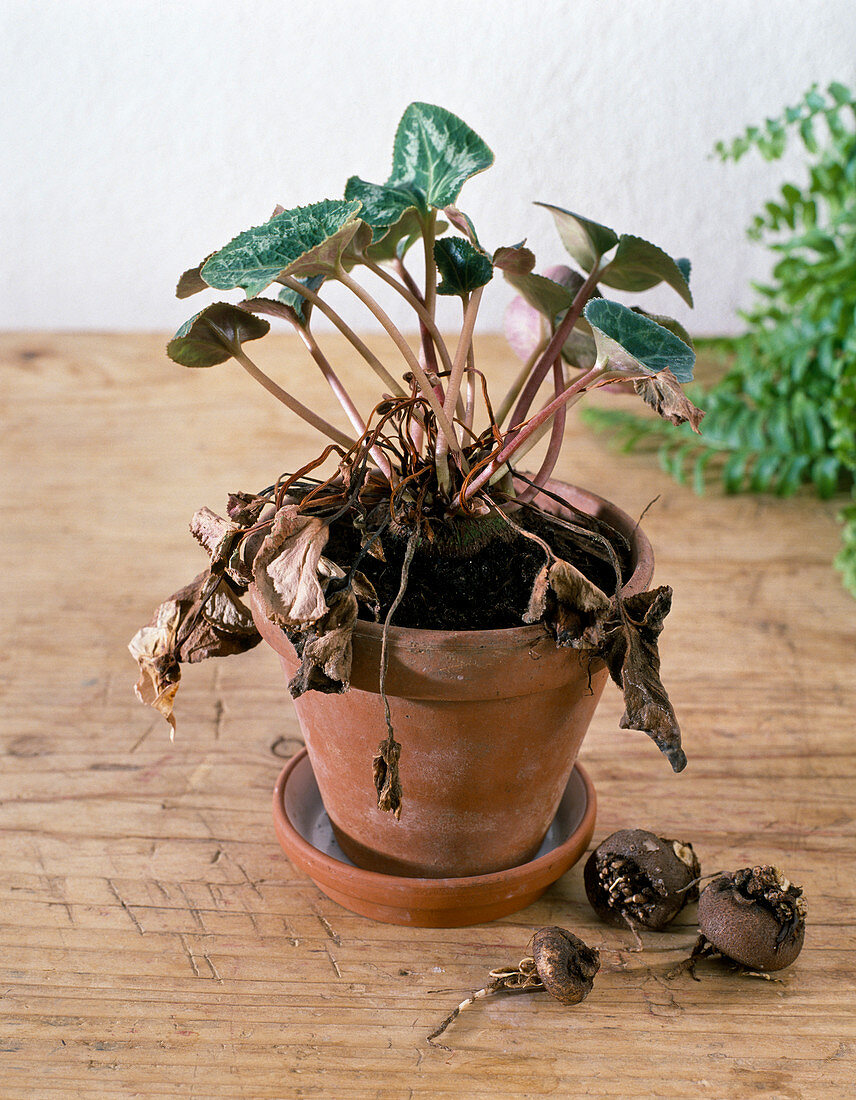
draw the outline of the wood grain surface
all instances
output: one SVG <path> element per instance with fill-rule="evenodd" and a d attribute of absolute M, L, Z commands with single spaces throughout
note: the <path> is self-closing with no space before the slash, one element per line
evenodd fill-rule
<path fill-rule="evenodd" d="M 3 448 L 0 862 L 0 1093 L 4 1097 L 370 1098 L 445 1097 L 844 1097 L 856 1095 L 856 933 L 854 927 L 856 608 L 830 564 L 838 543 L 835 501 L 694 495 L 662 474 L 650 455 L 614 456 L 606 442 L 574 422 L 558 475 L 609 497 L 633 515 L 657 498 L 644 520 L 657 557 L 657 580 L 675 587 L 675 604 L 662 639 L 663 677 L 682 722 L 689 767 L 677 777 L 644 734 L 618 730 L 621 698 L 608 687 L 581 755 L 600 793 L 596 842 L 619 827 L 644 827 L 693 842 L 707 872 L 774 861 L 806 889 L 809 919 L 805 950 L 780 983 L 763 982 L 711 963 L 700 967 L 701 982 L 663 976 L 694 942 L 693 911 L 635 953 L 631 936 L 599 924 L 585 901 L 578 865 L 531 908 L 491 925 L 449 931 L 397 928 L 356 917 L 328 900 L 280 852 L 273 833 L 269 797 L 276 775 L 301 742 L 275 656 L 265 648 L 188 669 L 178 695 L 178 737 L 132 697 L 135 668 L 125 644 L 157 604 L 205 565 L 186 525 L 199 505 L 222 511 L 227 490 L 260 488 L 318 451 L 317 439 L 232 365 L 190 372 L 166 361 L 161 335 L 2 335 Z M 570 927 L 602 952 L 603 967 L 585 1004 L 565 1009 L 544 995 L 487 998 L 463 1013 L 444 1036 L 452 1053 L 426 1045 L 426 1034 L 496 966 L 519 961 L 534 930 L 548 923 Z M 331 418 L 336 410 L 295 342 L 279 336 L 257 346 L 259 362 Z M 498 339 L 479 344 L 479 364 L 491 379 L 509 378 L 515 366 Z M 327 345 L 359 395 L 368 384 L 348 348 L 331 339 Z"/>

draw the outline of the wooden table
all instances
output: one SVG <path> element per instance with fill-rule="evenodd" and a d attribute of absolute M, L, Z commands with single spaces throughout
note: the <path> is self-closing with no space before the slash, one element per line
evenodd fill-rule
<path fill-rule="evenodd" d="M 232 365 L 189 372 L 167 362 L 159 336 L 22 334 L 3 336 L 3 610 L 0 997 L 0 1093 L 5 1097 L 578 1097 L 840 1097 L 856 1095 L 853 821 L 856 605 L 829 564 L 837 546 L 836 502 L 797 499 L 697 497 L 662 474 L 649 456 L 614 457 L 606 442 L 575 423 L 558 475 L 595 489 L 637 516 L 659 494 L 644 522 L 658 557 L 658 581 L 674 585 L 675 605 L 662 640 L 664 679 L 682 722 L 690 766 L 677 777 L 643 734 L 618 730 L 619 693 L 608 687 L 582 753 L 601 800 L 596 840 L 621 827 L 641 826 L 693 841 L 707 872 L 774 861 L 805 888 L 810 915 L 805 951 L 779 984 L 738 976 L 722 965 L 704 964 L 701 983 L 663 975 L 695 942 L 692 912 L 634 954 L 631 937 L 598 923 L 586 903 L 577 866 L 531 908 L 491 925 L 450 931 L 403 929 L 357 917 L 326 899 L 281 853 L 272 831 L 269 796 L 277 773 L 301 741 L 274 655 L 266 649 L 187 670 L 178 700 L 179 732 L 171 745 L 164 722 L 133 699 L 135 667 L 124 646 L 154 606 L 203 567 L 202 553 L 185 531 L 191 515 L 202 503 L 221 511 L 227 490 L 259 488 L 314 454 L 316 439 Z M 551 923 L 569 926 L 602 951 L 603 967 L 590 998 L 578 1008 L 563 1008 L 544 995 L 488 999 L 467 1010 L 445 1035 L 453 1054 L 426 1046 L 427 1032 L 495 966 L 519 960 L 534 929 Z M 300 397 L 333 415 L 333 404 L 288 336 L 258 346 L 258 358 L 282 379 L 298 377 Z M 513 366 L 497 339 L 480 343 L 480 363 L 490 376 L 509 376 Z M 342 349 L 343 374 L 363 377 Z"/>

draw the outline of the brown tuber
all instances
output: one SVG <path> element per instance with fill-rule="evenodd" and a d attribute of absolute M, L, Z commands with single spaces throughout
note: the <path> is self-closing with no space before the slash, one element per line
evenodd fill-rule
<path fill-rule="evenodd" d="M 657 931 L 662 929 L 674 919 L 687 902 L 698 897 L 696 882 L 700 875 L 700 864 L 690 844 L 660 837 L 646 830 L 630 829 L 615 832 L 600 844 L 590 856 L 584 868 L 585 890 L 590 903 L 600 918 L 609 923 Z"/>
<path fill-rule="evenodd" d="M 457 1006 L 428 1037 L 429 1044 L 433 1044 L 465 1007 L 482 998 L 500 992 L 533 992 L 546 991 L 563 1005 L 579 1004 L 590 993 L 600 962 L 598 950 L 589 947 L 578 937 L 569 931 L 558 927 L 547 927 L 536 932 L 532 941 L 532 955 L 522 959 L 516 967 L 502 967 L 490 971 L 491 981 Z"/>
<path fill-rule="evenodd" d="M 546 991 L 562 1004 L 570 1005 L 580 1003 L 591 991 L 594 979 L 600 965 L 599 953 L 596 949 L 590 948 L 576 935 L 559 927 L 551 927 L 538 930 L 533 939 L 532 952 L 538 975 Z"/>
<path fill-rule="evenodd" d="M 799 954 L 804 942 L 806 907 L 801 888 L 790 882 L 775 866 L 756 866 L 721 875 L 709 883 L 702 893 L 699 902 L 698 915 L 701 938 L 693 953 L 696 958 L 716 952 L 754 971 L 768 972 L 781 970 L 791 964 Z"/>

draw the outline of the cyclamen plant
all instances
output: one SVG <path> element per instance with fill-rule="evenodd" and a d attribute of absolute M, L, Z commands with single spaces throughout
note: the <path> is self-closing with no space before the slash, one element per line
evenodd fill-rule
<path fill-rule="evenodd" d="M 169 357 L 190 368 L 210 367 L 231 359 L 329 441 L 316 460 L 259 492 L 231 494 L 225 518 L 203 508 L 192 518 L 191 531 L 211 557 L 207 570 L 165 602 L 130 644 L 142 672 L 135 690 L 174 726 L 173 706 L 182 663 L 247 650 L 260 639 L 242 596 L 252 583 L 268 617 L 288 633 L 302 662 L 290 692 L 347 690 L 350 672 L 352 631 L 359 613 L 384 616 L 385 632 L 404 598 L 413 562 L 431 559 L 439 587 L 451 570 L 499 539 L 540 557 L 528 578 L 518 622 L 544 622 L 558 642 L 604 660 L 626 697 L 622 725 L 647 731 L 678 771 L 686 764 L 675 714 L 659 679 L 656 641 L 672 597 L 668 586 L 625 599 L 621 595 L 627 552 L 616 532 L 590 517 L 548 515 L 532 501 L 544 489 L 560 454 L 567 410 L 593 388 L 628 381 L 665 418 L 697 428 L 702 415 L 680 387 L 692 378 L 694 355 L 690 338 L 678 322 L 602 298 L 599 286 L 635 292 L 666 282 L 690 306 L 689 261 L 673 259 L 655 245 L 548 204 L 563 244 L 581 271 L 563 270 L 557 279 L 534 273 L 535 255 L 522 243 L 490 250 L 481 243 L 470 218 L 455 205 L 464 182 L 494 162 L 488 145 L 455 115 L 426 103 L 412 103 L 395 133 L 392 171 L 383 185 L 349 178 L 343 198 L 287 210 L 278 206 L 269 220 L 242 233 L 179 279 L 180 299 L 207 289 L 244 290 L 246 300 L 211 304 L 185 323 L 167 347 Z M 495 406 L 475 359 L 473 337 L 482 294 L 499 270 L 539 316 L 539 333 L 514 384 Z M 268 333 L 270 325 L 260 314 L 284 320 L 294 329 L 341 405 L 352 433 L 330 424 L 259 369 L 244 346 Z M 316 309 L 344 335 L 378 380 L 372 408 L 361 407 L 334 371 L 311 327 Z M 401 358 L 397 365 L 381 361 L 321 295 L 332 281 L 347 286 L 388 334 Z M 387 711 L 387 734 L 374 759 L 374 774 L 380 808 L 401 812 L 398 753 Z M 415 349 L 355 274 L 375 275 L 409 303 L 421 339 Z M 462 319 L 456 339 L 448 343 L 436 325 L 436 300 L 443 295 L 460 298 Z M 518 473 L 519 461 L 548 433 L 547 454 L 533 478 Z M 381 562 L 394 571 L 396 584 L 380 596 L 369 574 Z M 338 461 L 332 476 L 312 477 L 333 454 Z M 404 261 L 419 253 L 420 279 Z M 576 548 L 576 561 L 565 560 L 566 547 Z"/>

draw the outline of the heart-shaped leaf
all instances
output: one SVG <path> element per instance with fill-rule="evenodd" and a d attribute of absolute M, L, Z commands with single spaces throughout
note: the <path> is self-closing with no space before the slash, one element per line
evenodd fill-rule
<path fill-rule="evenodd" d="M 434 257 L 442 280 L 437 289 L 437 295 L 454 295 L 463 296 L 488 283 L 493 278 L 493 265 L 486 255 L 463 238 L 451 237 L 436 241 L 434 248 Z"/>
<path fill-rule="evenodd" d="M 549 211 L 552 215 L 561 239 L 568 252 L 587 273 L 593 271 L 603 255 L 610 251 L 619 241 L 618 235 L 611 229 L 562 208 L 544 203 L 535 203 Z"/>
<path fill-rule="evenodd" d="M 680 382 L 692 381 L 695 353 L 679 337 L 650 318 L 614 301 L 601 298 L 590 301 L 583 311 L 593 330 L 599 359 L 604 364 L 608 361 L 611 368 L 635 372 L 641 369 L 652 375 L 667 367 Z"/>
<path fill-rule="evenodd" d="M 601 274 L 599 281 L 616 289 L 634 292 L 646 290 L 664 281 L 674 289 L 688 305 L 693 306 L 693 301 L 687 278 L 678 263 L 658 247 L 643 239 L 627 234 L 622 234 L 614 257 Z"/>
<path fill-rule="evenodd" d="M 411 246 L 421 238 L 422 230 L 419 213 L 415 207 L 409 206 L 397 221 L 386 229 L 378 228 L 374 230 L 372 242 L 365 250 L 366 257 L 377 264 L 396 258 L 402 259 Z M 440 231 L 439 224 L 436 231 Z"/>
<path fill-rule="evenodd" d="M 532 272 L 524 274 L 506 270 L 505 278 L 523 297 L 527 302 L 547 318 L 552 326 L 558 314 L 565 312 L 573 302 L 574 296 L 569 289 L 550 279 Z"/>
<path fill-rule="evenodd" d="M 188 367 L 209 367 L 230 360 L 243 342 L 260 338 L 268 333 L 270 326 L 268 322 L 230 303 L 218 302 L 209 306 L 192 317 L 182 326 L 167 346 L 167 354 L 175 362 Z"/>
<path fill-rule="evenodd" d="M 218 289 L 243 288 L 248 297 L 255 297 L 282 273 L 305 277 L 333 274 L 350 245 L 368 246 L 372 231 L 359 217 L 360 203 L 324 199 L 319 203 L 284 211 L 264 224 L 241 233 L 203 264 L 201 276 L 209 285 Z M 358 243 L 353 240 L 359 232 L 361 237 Z"/>
<path fill-rule="evenodd" d="M 525 275 L 532 272 L 536 262 L 536 258 L 533 252 L 522 244 L 512 246 L 503 246 L 495 250 L 492 259 L 493 265 L 505 272 L 520 275 Z"/>
<path fill-rule="evenodd" d="M 694 346 L 692 339 L 687 331 L 682 324 L 676 320 L 665 315 L 654 314 L 637 306 L 631 307 L 633 311 L 651 319 L 670 331 L 691 348 L 695 347 Z"/>
<path fill-rule="evenodd" d="M 344 196 L 346 201 L 359 201 L 362 205 L 360 217 L 375 229 L 384 229 L 396 223 L 407 210 L 415 208 L 414 198 L 409 192 L 394 187 L 370 183 L 357 176 L 352 176 L 346 183 Z"/>
<path fill-rule="evenodd" d="M 493 153 L 481 138 L 459 118 L 443 108 L 422 102 L 413 102 L 405 110 L 395 135 L 392 171 L 386 183 L 387 187 L 400 188 L 410 193 L 424 212 L 430 207 L 441 208 L 454 204 L 465 181 L 491 166 L 494 159 Z"/>

